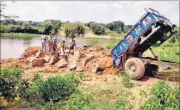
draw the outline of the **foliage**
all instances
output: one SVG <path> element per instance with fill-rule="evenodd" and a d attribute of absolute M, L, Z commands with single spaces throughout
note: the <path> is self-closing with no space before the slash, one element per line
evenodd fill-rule
<path fill-rule="evenodd" d="M 11 100 L 18 96 L 19 96 L 20 87 L 22 79 L 21 81 L 22 74 L 21 76 L 21 70 L 20 70 L 16 68 L 12 68 L 10 69 L 2 69 L 0 73 L 0 97 L 3 97 L 8 100 Z"/>
<path fill-rule="evenodd" d="M 89 27 L 95 34 L 100 35 L 104 35 L 105 33 L 105 27 L 100 24 L 96 23 L 92 23 L 94 22 L 91 23 L 88 25 Z"/>
<path fill-rule="evenodd" d="M 78 36 L 82 36 L 80 35 L 84 36 L 85 32 L 85 29 L 81 23 L 68 23 L 64 25 L 65 29 L 64 29 L 66 37 L 69 37 L 73 39 Z"/>
<path fill-rule="evenodd" d="M 57 102 L 55 101 L 66 100 L 70 97 L 70 95 L 76 91 L 76 87 L 74 86 L 76 86 L 74 76 L 69 77 L 69 76 L 67 77 L 50 77 L 40 85 L 40 92 L 42 92 L 43 98 L 43 100 L 44 98 L 46 102 L 47 101 L 51 100 Z"/>
<path fill-rule="evenodd" d="M 62 22 L 59 20 L 45 20 L 44 22 L 40 22 L 26 21 L 16 21 L 13 19 L 5 19 L 7 20 L 2 20 L 1 23 L 2 23 L 0 32 L 5 33 L 9 33 L 13 32 L 20 33 L 25 33 L 40 34 L 56 34 L 61 26 Z"/>
<path fill-rule="evenodd" d="M 117 40 L 113 40 L 112 42 L 107 45 L 106 46 L 105 48 L 109 49 L 113 49 L 117 44 L 119 41 Z"/>
<path fill-rule="evenodd" d="M 34 37 L 38 37 L 40 35 L 34 34 L 20 33 L 1 33 L 1 36 L 0 37 L 3 38 L 16 39 L 30 40 L 31 39 Z"/>
<path fill-rule="evenodd" d="M 113 21 L 112 23 L 108 23 L 106 26 L 107 28 L 113 31 L 115 31 L 119 33 L 124 32 L 124 22 L 120 21 Z"/>
<path fill-rule="evenodd" d="M 90 96 L 86 96 L 79 92 L 78 93 L 72 94 L 70 98 L 67 102 L 66 109 L 69 110 L 91 110 L 96 109 L 96 105 L 97 106 L 93 101 L 93 100 Z"/>
<path fill-rule="evenodd" d="M 62 76 L 50 77 L 46 80 L 43 80 L 42 76 L 38 75 L 34 76 L 33 80 L 32 80 L 33 82 L 28 88 L 27 87 L 23 96 L 24 99 L 32 103 L 32 105 L 34 101 L 35 102 L 39 101 L 43 99 L 43 101 L 51 101 L 55 102 L 67 100 L 70 96 L 70 95 L 76 91 L 77 82 L 73 74 L 69 74 L 71 75 Z"/>
<path fill-rule="evenodd" d="M 179 87 L 175 88 L 171 87 L 168 85 L 163 81 L 159 81 L 153 86 L 152 91 L 152 95 L 149 100 L 145 102 L 145 104 L 141 106 L 141 110 L 155 110 L 159 109 L 164 110 L 179 110 L 180 108 L 178 107 L 180 107 L 179 103 L 180 97 L 180 91 Z"/>

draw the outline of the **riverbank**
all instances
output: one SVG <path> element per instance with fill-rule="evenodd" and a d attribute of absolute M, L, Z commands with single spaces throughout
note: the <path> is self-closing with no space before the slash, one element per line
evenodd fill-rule
<path fill-rule="evenodd" d="M 23 33 L 1 33 L 1 37 L 0 38 L 4 38 L 13 39 L 17 39 L 30 40 L 35 37 L 39 37 L 40 35 L 39 34 L 35 34 Z"/>
<path fill-rule="evenodd" d="M 17 39 L 30 40 L 35 37 L 39 37 L 40 35 L 41 34 L 36 34 L 22 33 L 1 33 L 1 38 Z M 122 34 L 110 35 L 101 35 L 89 34 L 85 34 L 84 37 L 75 37 L 78 38 L 93 39 L 111 39 L 109 40 L 114 39 L 118 39 L 118 40 L 122 39 L 122 37 L 126 34 Z M 63 34 L 59 34 L 58 37 L 63 37 L 64 39 L 65 35 Z"/>

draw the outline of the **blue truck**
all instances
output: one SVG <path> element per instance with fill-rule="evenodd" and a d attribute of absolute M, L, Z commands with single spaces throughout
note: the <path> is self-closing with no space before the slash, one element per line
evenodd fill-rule
<path fill-rule="evenodd" d="M 158 61 L 158 56 L 154 53 L 151 47 L 152 46 L 156 44 L 156 45 L 160 45 L 168 39 L 174 34 L 177 32 L 173 29 L 177 26 L 176 25 L 171 23 L 169 19 L 165 17 L 157 11 L 151 8 L 148 8 L 144 10 L 147 12 L 140 18 L 140 19 L 131 29 L 119 43 L 112 49 L 111 54 L 113 58 L 113 62 L 115 66 L 121 69 L 125 70 L 125 71 L 131 78 L 136 80 L 140 79 L 144 76 L 147 62 L 146 62 L 141 59 L 143 52 L 144 52 L 148 49 L 150 49 L 156 60 L 157 59 Z"/>

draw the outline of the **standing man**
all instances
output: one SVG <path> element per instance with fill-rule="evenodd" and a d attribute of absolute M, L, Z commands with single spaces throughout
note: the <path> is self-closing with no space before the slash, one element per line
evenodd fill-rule
<path fill-rule="evenodd" d="M 41 52 L 46 52 L 46 36 L 42 35 L 41 38 Z"/>
<path fill-rule="evenodd" d="M 52 46 L 53 52 L 54 53 L 55 53 L 57 48 L 57 39 L 55 35 L 53 38 Z"/>
<path fill-rule="evenodd" d="M 52 52 L 52 41 L 53 43 L 52 35 L 50 33 L 48 37 L 48 42 L 49 52 Z"/>
<path fill-rule="evenodd" d="M 76 46 L 76 44 L 75 40 L 72 40 L 72 42 L 70 42 L 70 47 L 68 55 L 68 57 L 70 53 L 71 51 L 72 50 L 73 50 L 73 54 L 74 54 Z"/>

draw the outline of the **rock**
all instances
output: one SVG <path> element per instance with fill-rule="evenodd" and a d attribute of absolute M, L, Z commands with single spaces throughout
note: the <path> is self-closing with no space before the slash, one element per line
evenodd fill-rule
<path fill-rule="evenodd" d="M 46 56 L 45 55 L 45 53 L 44 53 L 40 51 L 39 51 L 35 53 L 35 57 L 37 58 Z"/>
<path fill-rule="evenodd" d="M 40 50 L 40 47 L 28 47 L 25 51 L 24 55 L 22 56 L 26 58 L 32 56 L 33 55 Z"/>
<path fill-rule="evenodd" d="M 106 66 L 107 58 L 106 56 L 105 58 L 103 58 L 98 61 L 98 65 L 104 70 Z"/>
<path fill-rule="evenodd" d="M 88 57 L 84 59 L 83 58 L 82 65 L 84 67 L 86 67 L 86 64 L 94 58 L 94 56 L 90 56 Z"/>
<path fill-rule="evenodd" d="M 31 61 L 33 62 L 30 63 L 32 67 L 36 67 L 37 66 L 41 67 L 44 66 L 44 62 L 45 62 L 43 58 L 37 58 Z"/>
<path fill-rule="evenodd" d="M 50 56 L 49 55 L 45 55 L 44 60 L 46 61 L 44 62 L 49 62 L 50 58 Z"/>
<path fill-rule="evenodd" d="M 69 57 L 69 69 L 71 70 L 76 68 L 77 66 L 77 61 L 79 58 L 78 54 L 74 54 L 73 57 L 72 55 L 70 59 Z"/>
<path fill-rule="evenodd" d="M 55 55 L 53 55 L 50 57 L 49 64 L 51 65 L 56 64 L 54 63 L 58 62 L 59 58 Z"/>
<path fill-rule="evenodd" d="M 113 61 L 112 57 L 108 57 L 106 61 L 106 66 L 104 67 L 109 68 L 113 66 Z"/>
<path fill-rule="evenodd" d="M 68 63 L 67 62 L 64 58 L 60 59 L 56 64 L 56 65 L 59 69 L 60 68 L 66 67 Z"/>
<path fill-rule="evenodd" d="M 113 67 L 107 68 L 105 68 L 104 72 L 103 70 L 103 74 L 110 74 L 114 75 L 118 73 L 118 69 L 117 69 L 112 66 Z"/>
<path fill-rule="evenodd" d="M 96 73 L 103 70 L 97 63 L 93 63 L 92 66 L 92 72 L 95 73 Z"/>
<path fill-rule="evenodd" d="M 35 59 L 37 59 L 33 56 L 26 59 L 28 60 L 26 61 L 31 62 Z"/>
<path fill-rule="evenodd" d="M 76 71 L 78 72 L 82 72 L 83 71 L 83 67 L 81 66 L 77 66 Z"/>

